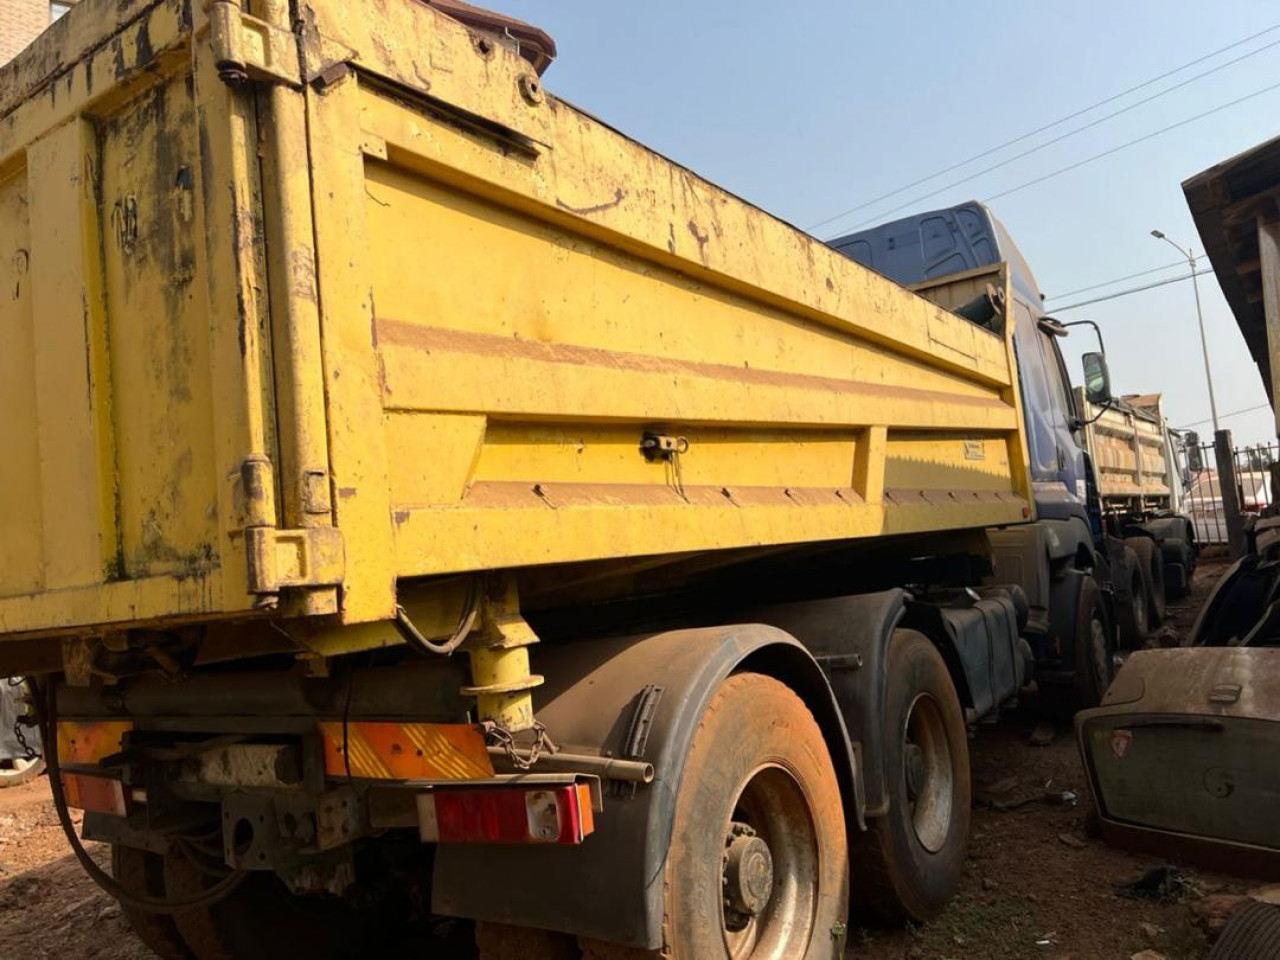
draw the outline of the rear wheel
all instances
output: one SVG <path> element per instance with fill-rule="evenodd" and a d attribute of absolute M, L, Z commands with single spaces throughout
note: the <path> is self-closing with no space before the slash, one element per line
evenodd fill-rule
<path fill-rule="evenodd" d="M 956 890 L 962 875 L 970 817 L 971 787 L 966 727 L 957 695 L 940 653 L 924 635 L 910 630 L 895 631 L 888 651 L 884 733 L 887 739 L 885 759 L 890 808 L 887 814 L 869 821 L 865 832 L 854 836 L 851 851 L 856 868 L 853 880 L 853 901 L 857 911 L 879 921 L 925 921 L 940 912 Z"/>
<path fill-rule="evenodd" d="M 1140 649 L 1149 633 L 1149 617 L 1151 602 L 1140 559 L 1135 551 L 1126 544 L 1116 577 L 1120 642 L 1123 648 L 1131 650 Z"/>
<path fill-rule="evenodd" d="M 112 848 L 112 873 L 117 882 L 131 893 L 152 898 L 165 897 L 164 859 L 161 855 L 116 844 Z M 187 949 L 172 916 L 146 912 L 121 904 L 121 912 L 139 939 L 162 960 L 193 960 L 193 954 Z"/>
<path fill-rule="evenodd" d="M 1166 611 L 1166 587 L 1163 555 L 1153 540 L 1144 536 L 1136 536 L 1126 540 L 1126 545 L 1132 548 L 1137 557 L 1140 568 L 1145 572 L 1149 606 L 1149 625 L 1156 628 L 1163 622 Z"/>
<path fill-rule="evenodd" d="M 841 797 L 833 766 L 819 727 L 801 699 L 785 685 L 767 676 L 747 673 L 730 676 L 711 699 L 695 735 L 681 779 L 665 873 L 664 955 L 680 958 L 783 958 L 808 955 L 840 955 L 848 904 L 848 851 Z"/>
<path fill-rule="evenodd" d="M 1191 581 L 1196 565 L 1196 553 L 1184 538 L 1170 537 L 1161 541 L 1160 548 L 1162 559 L 1166 567 L 1166 597 L 1170 600 L 1182 599 L 1190 592 Z"/>
<path fill-rule="evenodd" d="M 1197 553 L 1193 524 L 1184 516 L 1157 517 L 1142 524 L 1143 528 L 1156 539 L 1165 568 L 1179 567 L 1177 572 L 1167 569 L 1166 588 L 1168 599 L 1179 599 L 1188 593 L 1197 562 Z"/>
<path fill-rule="evenodd" d="M 433 960 L 474 955 L 474 941 L 469 929 L 450 932 L 432 928 L 429 916 L 415 917 L 411 893 L 414 877 L 409 874 L 396 874 L 376 863 L 363 867 L 360 851 L 356 855 L 356 882 L 345 898 L 324 894 L 296 895 L 272 872 L 254 872 L 227 896 L 205 907 L 175 913 L 173 921 L 195 960 L 279 960 L 286 957 L 304 957 L 308 960 L 357 960 L 373 956 L 410 956 Z M 164 858 L 165 889 L 170 897 L 186 897 L 204 890 L 216 880 L 211 871 L 211 859 L 198 856 L 199 850 L 173 851 Z M 458 940 L 469 941 L 462 950 Z"/>
<path fill-rule="evenodd" d="M 1115 654 L 1109 619 L 1100 589 L 1092 576 L 1086 576 L 1081 585 L 1075 625 L 1075 673 L 1076 707 L 1082 709 L 1097 706 L 1115 675 Z"/>

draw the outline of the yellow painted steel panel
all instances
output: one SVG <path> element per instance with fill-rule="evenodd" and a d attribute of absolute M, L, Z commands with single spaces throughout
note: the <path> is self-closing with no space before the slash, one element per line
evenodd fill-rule
<path fill-rule="evenodd" d="M 31 239 L 33 314 L 40 319 L 34 329 L 34 371 L 37 391 L 44 553 L 44 588 L 54 589 L 95 583 L 113 569 L 117 556 L 114 454 L 112 432 L 99 216 L 93 171 L 100 168 L 101 156 L 94 126 L 81 120 L 69 122 L 32 144 L 28 154 L 31 184 Z"/>
<path fill-rule="evenodd" d="M 210 563 L 217 549 L 217 494 L 211 438 L 214 420 L 206 301 L 199 293 L 204 280 L 197 263 L 195 139 L 196 109 L 191 88 L 180 78 L 150 88 L 128 109 L 100 124 L 104 235 L 102 239 L 114 423 L 118 433 L 116 474 L 119 487 L 120 577 L 139 578 Z"/>
<path fill-rule="evenodd" d="M 38 421 L 36 405 L 35 352 L 32 305 L 28 171 L 21 167 L 0 180 L 0 451 L 0 596 L 38 590 L 43 584 L 43 546 Z"/>
<path fill-rule="evenodd" d="M 0 77 L 0 208 L 0 508 L 0 635 L 66 634 L 237 617 L 339 615 L 324 626 L 386 621 L 411 577 L 982 527 L 1027 519 L 1025 448 L 1009 337 L 947 311 L 992 283 L 1009 295 L 1001 271 L 919 298 L 528 83 L 530 66 L 506 47 L 477 45 L 462 26 L 414 0 L 365 5 L 313 0 L 299 36 L 300 76 L 280 51 L 290 26 L 283 0 L 255 4 L 256 26 L 189 0 L 86 0 Z M 225 44 L 261 52 L 246 84 L 224 83 Z M 284 577 L 265 568 L 283 545 L 294 553 Z M 648 434 L 671 448 L 658 457 L 641 448 Z M 351 648 L 327 635 L 323 650 Z"/>

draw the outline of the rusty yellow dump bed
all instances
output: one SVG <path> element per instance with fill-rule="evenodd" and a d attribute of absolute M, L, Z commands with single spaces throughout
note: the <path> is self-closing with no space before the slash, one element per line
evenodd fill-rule
<path fill-rule="evenodd" d="M 1109 505 L 1142 510 L 1152 510 L 1170 507 L 1176 470 L 1167 441 L 1166 426 L 1159 394 L 1124 397 L 1104 410 L 1088 402 L 1083 388 L 1076 388 L 1076 397 L 1085 421 L 1085 443 L 1094 464 L 1100 497 Z"/>
<path fill-rule="evenodd" d="M 369 622 L 392 615 L 399 581 L 448 573 L 1017 523 L 1027 518 L 1025 456 L 1007 339 L 909 293 L 553 97 L 519 53 L 414 0 L 309 0 L 295 32 L 283 1 L 84 0 L 0 74 L 0 636 L 84 632 L 103 626 L 202 620 L 268 610 Z M 671 449 L 641 450 L 646 432 L 665 439 Z"/>

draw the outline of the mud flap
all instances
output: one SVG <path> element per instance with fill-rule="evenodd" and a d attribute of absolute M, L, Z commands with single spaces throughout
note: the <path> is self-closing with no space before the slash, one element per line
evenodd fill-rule
<path fill-rule="evenodd" d="M 790 635 L 769 626 L 745 625 L 672 631 L 655 635 L 541 646 L 534 651 L 533 668 L 548 679 L 534 700 L 537 714 L 563 750 L 651 762 L 656 772 L 651 785 L 606 783 L 603 812 L 596 815 L 596 832 L 579 846 L 440 845 L 436 848 L 432 891 L 433 909 L 437 913 L 558 931 L 649 949 L 662 947 L 663 871 L 685 757 L 709 698 L 731 672 L 749 670 L 769 674 L 791 686 L 806 702 L 823 731 L 840 782 L 848 824 L 859 823 L 857 763 L 828 682 L 810 653 Z"/>

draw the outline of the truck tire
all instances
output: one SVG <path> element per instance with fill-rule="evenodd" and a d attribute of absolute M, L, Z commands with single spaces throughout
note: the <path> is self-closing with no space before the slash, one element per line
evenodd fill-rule
<path fill-rule="evenodd" d="M 112 876 L 130 892 L 151 897 L 165 896 L 164 859 L 161 855 L 116 844 L 112 848 Z M 121 913 L 142 943 L 163 960 L 194 960 L 194 956 L 186 946 L 172 916 L 144 912 L 122 904 Z"/>
<path fill-rule="evenodd" d="M 257 872 L 215 904 L 174 914 L 173 921 L 194 960 L 279 960 L 283 957 L 304 957 L 308 960 L 358 960 L 368 956 L 395 955 L 394 945 L 380 942 L 382 931 L 374 916 L 366 917 L 341 898 L 326 896 L 295 896 L 270 872 Z M 164 884 L 170 896 L 186 896 L 198 893 L 213 882 L 185 853 L 174 851 L 164 857 Z"/>
<path fill-rule="evenodd" d="M 1164 621 L 1166 610 L 1166 591 L 1164 561 L 1163 555 L 1154 540 L 1145 536 L 1136 536 L 1126 539 L 1125 544 L 1132 548 L 1137 556 L 1140 568 L 1145 571 L 1149 605 L 1149 628 L 1159 627 Z"/>
<path fill-rule="evenodd" d="M 1121 561 L 1116 565 L 1115 580 L 1117 612 L 1120 646 L 1128 650 L 1140 650 L 1149 633 L 1149 620 L 1151 604 L 1147 579 L 1138 556 L 1126 540 Z"/>
<path fill-rule="evenodd" d="M 1232 914 L 1207 960 L 1280 960 L 1280 908 L 1270 903 L 1249 900 Z"/>
<path fill-rule="evenodd" d="M 1166 599 L 1171 600 L 1181 599 L 1189 594 L 1196 563 L 1195 553 L 1186 540 L 1176 537 L 1168 537 L 1160 542 L 1160 548 L 1166 571 Z"/>
<path fill-rule="evenodd" d="M 1087 575 L 1081 584 L 1075 623 L 1075 688 L 1077 709 L 1085 709 L 1098 705 L 1115 675 L 1114 646 L 1110 621 L 1101 591 L 1093 577 Z"/>
<path fill-rule="evenodd" d="M 1178 599 L 1189 593 L 1193 574 L 1196 568 L 1198 551 L 1195 542 L 1194 528 L 1188 518 L 1181 516 L 1156 517 L 1141 526 L 1156 539 L 1166 568 L 1166 590 L 1168 599 Z M 1180 575 L 1169 568 L 1175 567 L 1181 567 Z"/>
<path fill-rule="evenodd" d="M 834 768 L 819 726 L 799 696 L 774 678 L 743 672 L 726 679 L 714 694 L 701 719 L 686 760 L 677 795 L 671 840 L 664 870 L 664 948 L 656 956 L 682 958 L 809 956 L 841 956 L 848 905 L 849 859 L 842 800 Z M 645 955 L 628 949 L 625 956 Z"/>
<path fill-rule="evenodd" d="M 970 819 L 971 785 L 966 727 L 958 697 L 942 656 L 928 638 L 913 630 L 896 630 L 891 638 L 886 665 L 887 687 L 885 699 L 886 773 L 890 804 L 887 814 L 868 820 L 866 831 L 854 836 L 851 843 L 853 902 L 857 916 L 884 922 L 921 922 L 939 914 L 957 889 L 963 871 Z"/>
<path fill-rule="evenodd" d="M 19 757 L 5 759 L 0 759 L 0 789 L 17 786 L 30 781 L 41 775 L 45 770 L 45 761 L 40 756 L 30 759 Z"/>

